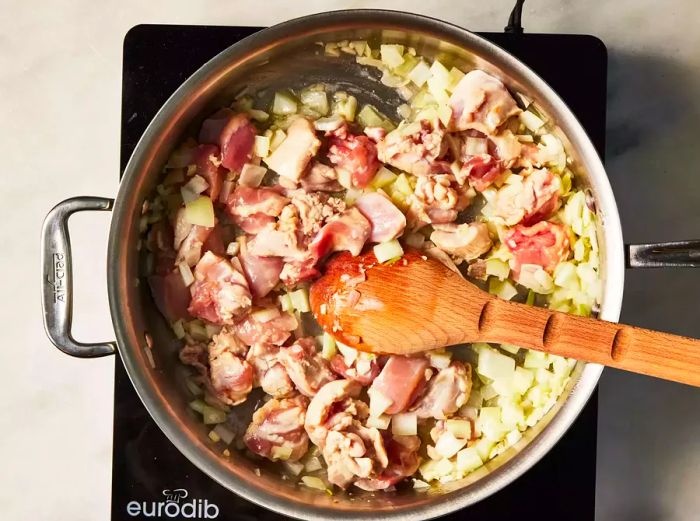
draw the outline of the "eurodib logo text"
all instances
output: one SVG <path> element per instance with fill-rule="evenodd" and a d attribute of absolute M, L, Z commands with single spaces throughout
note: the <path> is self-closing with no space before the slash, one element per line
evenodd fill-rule
<path fill-rule="evenodd" d="M 173 519 L 191 519 L 196 520 L 215 519 L 219 516 L 220 510 L 216 504 L 210 502 L 206 499 L 191 499 L 187 501 L 189 494 L 186 489 L 167 489 L 162 492 L 165 497 L 165 501 L 130 501 L 126 506 L 126 511 L 128 515 L 134 518 Z"/>

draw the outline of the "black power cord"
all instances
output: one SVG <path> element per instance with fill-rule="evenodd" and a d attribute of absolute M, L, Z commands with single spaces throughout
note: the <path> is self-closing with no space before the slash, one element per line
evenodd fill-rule
<path fill-rule="evenodd" d="M 504 29 L 505 33 L 518 34 L 523 34 L 523 29 L 521 20 L 522 18 L 522 11 L 525 0 L 516 0 L 516 3 L 509 17 L 508 24 Z"/>

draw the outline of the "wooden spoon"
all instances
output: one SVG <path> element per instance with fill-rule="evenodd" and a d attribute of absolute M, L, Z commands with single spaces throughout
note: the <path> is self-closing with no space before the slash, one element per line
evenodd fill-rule
<path fill-rule="evenodd" d="M 312 285 L 310 295 L 312 311 L 324 330 L 343 343 L 363 351 L 378 353 L 406 355 L 462 343 L 487 342 L 510 344 L 693 385 L 700 386 L 700 340 L 589 318 L 581 317 L 500 299 L 480 289 L 436 260 L 426 257 L 415 251 L 407 251 L 402 258 L 392 264 L 379 264 L 371 251 L 355 258 L 346 252 L 337 255 L 328 262 L 325 274 Z"/>

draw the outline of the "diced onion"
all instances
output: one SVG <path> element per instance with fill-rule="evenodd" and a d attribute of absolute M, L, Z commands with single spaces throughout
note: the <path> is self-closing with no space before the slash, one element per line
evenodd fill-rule
<path fill-rule="evenodd" d="M 318 130 L 323 132 L 336 130 L 341 126 L 343 122 L 343 117 L 337 114 L 328 117 L 322 118 L 317 119 L 314 123 L 314 127 Z"/>
<path fill-rule="evenodd" d="M 222 423 L 217 425 L 213 430 L 220 438 L 226 445 L 230 445 L 235 437 L 235 433 L 228 428 L 225 424 Z"/>
<path fill-rule="evenodd" d="M 404 49 L 403 45 L 382 44 L 380 47 L 380 54 L 382 62 L 392 69 L 400 66 L 404 61 L 403 55 Z"/>
<path fill-rule="evenodd" d="M 528 110 L 519 113 L 520 121 L 524 124 L 526 128 L 532 132 L 536 132 L 544 125 L 544 121 L 532 112 Z"/>
<path fill-rule="evenodd" d="M 467 420 L 450 419 L 445 421 L 445 425 L 449 432 L 453 434 L 457 438 L 468 440 L 472 436 L 471 422 Z"/>
<path fill-rule="evenodd" d="M 274 460 L 280 460 L 284 461 L 288 460 L 292 453 L 292 448 L 283 444 L 282 446 L 273 446 L 271 452 L 271 458 Z"/>
<path fill-rule="evenodd" d="M 518 442 L 522 437 L 522 434 L 518 431 L 520 430 L 514 430 L 512 431 L 511 431 L 507 434 L 505 439 L 508 446 L 511 446 Z"/>
<path fill-rule="evenodd" d="M 267 172 L 267 168 L 249 163 L 245 163 L 242 168 L 239 180 L 239 185 L 250 187 L 259 187 L 264 177 Z"/>
<path fill-rule="evenodd" d="M 248 109 L 247 112 L 253 120 L 263 122 L 268 120 L 270 115 L 266 112 L 261 110 L 255 109 Z"/>
<path fill-rule="evenodd" d="M 495 278 L 489 278 L 489 293 L 493 294 L 505 300 L 509 300 L 516 296 L 518 292 L 514 285 L 508 280 L 500 281 Z"/>
<path fill-rule="evenodd" d="M 216 408 L 209 405 L 205 405 L 202 410 L 203 420 L 204 424 L 216 424 L 225 422 L 227 418 L 226 412 Z"/>
<path fill-rule="evenodd" d="M 444 369 L 449 366 L 451 361 L 452 353 L 448 351 L 433 351 L 428 353 L 428 357 L 430 361 L 430 365 L 438 369 Z"/>
<path fill-rule="evenodd" d="M 314 472 L 318 470 L 322 469 L 322 465 L 318 457 L 311 457 L 306 463 L 304 466 L 304 470 L 307 472 Z"/>
<path fill-rule="evenodd" d="M 287 312 L 288 311 L 293 311 L 294 307 L 290 296 L 288 292 L 284 294 L 279 296 L 279 300 L 282 310 L 283 311 Z"/>
<path fill-rule="evenodd" d="M 386 118 L 380 115 L 378 111 L 374 107 L 370 105 L 364 105 L 360 111 L 357 115 L 357 121 L 361 126 L 366 127 L 382 127 L 384 124 Z"/>
<path fill-rule="evenodd" d="M 269 155 L 270 147 L 270 138 L 267 136 L 255 136 L 254 147 L 254 153 L 257 157 L 264 158 Z"/>
<path fill-rule="evenodd" d="M 172 324 L 172 329 L 175 335 L 178 339 L 181 339 L 185 337 L 185 332 L 182 320 L 178 320 Z"/>
<path fill-rule="evenodd" d="M 314 90 L 306 89 L 301 92 L 300 98 L 302 103 L 317 113 L 321 116 L 327 115 L 329 110 L 329 104 L 326 92 L 322 90 Z"/>
<path fill-rule="evenodd" d="M 178 267 L 182 279 L 185 286 L 188 287 L 195 281 L 194 276 L 190 267 L 186 262 L 179 262 Z"/>
<path fill-rule="evenodd" d="M 430 78 L 431 74 L 430 68 L 425 61 L 421 60 L 415 65 L 415 67 L 408 73 L 407 77 L 415 84 L 419 87 L 422 87 L 427 81 Z"/>
<path fill-rule="evenodd" d="M 483 349 L 479 354 L 477 369 L 478 373 L 494 380 L 504 378 L 512 378 L 515 368 L 515 360 L 492 349 Z"/>
<path fill-rule="evenodd" d="M 291 93 L 287 91 L 280 91 L 275 93 L 272 109 L 272 112 L 277 115 L 288 115 L 296 113 L 298 109 L 297 101 Z"/>
<path fill-rule="evenodd" d="M 346 365 L 349 366 L 353 365 L 358 355 L 358 351 L 355 349 L 344 344 L 340 342 L 336 341 L 336 346 L 338 350 L 343 355 L 344 359 Z"/>
<path fill-rule="evenodd" d="M 400 258 L 404 252 L 398 240 L 393 240 L 378 244 L 374 246 L 373 251 L 378 262 L 383 263 L 393 259 Z"/>
<path fill-rule="evenodd" d="M 400 413 L 392 416 L 391 425 L 393 434 L 402 436 L 407 435 L 417 435 L 417 415 L 414 413 Z"/>
<path fill-rule="evenodd" d="M 191 224 L 212 228 L 215 224 L 215 218 L 213 206 L 211 199 L 206 196 L 200 196 L 195 200 L 190 202 L 185 205 L 184 219 Z"/>
<path fill-rule="evenodd" d="M 384 414 L 377 416 L 371 416 L 367 419 L 366 423 L 367 427 L 380 429 L 381 430 L 386 430 L 389 425 L 391 420 L 391 416 Z"/>
<path fill-rule="evenodd" d="M 399 177 L 390 170 L 383 166 L 377 171 L 377 172 L 371 182 L 371 186 L 375 188 L 375 189 L 382 188 L 391 184 Z"/>
<path fill-rule="evenodd" d="M 384 395 L 384 394 L 372 387 L 368 391 L 368 395 L 370 399 L 369 410 L 369 414 L 374 417 L 378 417 L 384 413 L 393 403 L 393 401 Z"/>
<path fill-rule="evenodd" d="M 465 446 L 468 440 L 464 438 L 458 438 L 449 430 L 440 435 L 435 445 L 435 449 L 436 453 L 445 458 L 450 458 Z"/>
<path fill-rule="evenodd" d="M 507 279 L 510 273 L 510 266 L 505 262 L 499 259 L 495 258 L 490 258 L 485 261 L 486 274 L 497 277 L 500 281 Z"/>
<path fill-rule="evenodd" d="M 301 288 L 289 293 L 293 307 L 298 311 L 302 313 L 308 312 L 310 311 L 310 307 L 308 291 L 306 288 Z"/>
<path fill-rule="evenodd" d="M 324 332 L 322 339 L 322 355 L 326 360 L 330 360 L 336 353 L 337 344 L 334 338 L 329 334 Z"/>
<path fill-rule="evenodd" d="M 472 472 L 483 465 L 483 461 L 481 456 L 475 447 L 471 447 L 460 450 L 457 454 L 456 463 L 458 470 L 465 473 Z"/>
<path fill-rule="evenodd" d="M 233 241 L 227 245 L 226 254 L 230 256 L 237 256 L 240 250 L 240 245 L 237 241 Z"/>
<path fill-rule="evenodd" d="M 534 374 L 531 370 L 521 367 L 517 367 L 514 374 L 513 379 L 513 387 L 516 392 L 522 395 L 526 393 L 531 386 L 534 380 Z"/>
<path fill-rule="evenodd" d="M 526 353 L 523 364 L 524 368 L 535 369 L 541 368 L 545 368 L 549 366 L 549 362 L 547 358 L 547 354 L 542 352 L 532 350 L 528 350 Z"/>
<path fill-rule="evenodd" d="M 284 461 L 283 464 L 288 471 L 295 476 L 298 476 L 304 469 L 304 464 L 297 462 Z"/>
<path fill-rule="evenodd" d="M 500 347 L 503 350 L 511 354 L 516 354 L 519 352 L 520 348 L 521 347 L 510 344 L 501 344 Z"/>
<path fill-rule="evenodd" d="M 479 429 L 486 438 L 493 440 L 500 440 L 507 430 L 501 420 L 501 407 L 483 407 L 480 412 L 477 422 Z"/>
<path fill-rule="evenodd" d="M 327 487 L 323 480 L 317 477 L 311 476 L 304 476 L 300 479 L 307 487 L 323 491 L 327 491 Z"/>
<path fill-rule="evenodd" d="M 190 408 L 203 415 L 204 409 L 206 406 L 205 402 L 199 399 L 190 402 L 189 405 Z"/>
<path fill-rule="evenodd" d="M 413 479 L 413 489 L 429 488 L 430 484 L 422 480 L 418 479 Z"/>
<path fill-rule="evenodd" d="M 219 435 L 213 430 L 208 433 L 208 436 L 214 443 L 218 443 L 221 439 Z"/>

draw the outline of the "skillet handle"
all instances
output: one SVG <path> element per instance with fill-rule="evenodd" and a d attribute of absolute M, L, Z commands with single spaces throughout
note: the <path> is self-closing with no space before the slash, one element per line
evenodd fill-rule
<path fill-rule="evenodd" d="M 632 245 L 625 245 L 626 267 L 631 268 L 652 268 L 675 267 L 690 267 L 695 268 L 700 267 L 700 240 L 683 241 Z"/>
<path fill-rule="evenodd" d="M 41 235 L 42 291 L 42 305 L 44 328 L 51 342 L 59 349 L 68 355 L 84 358 L 91 358 L 114 354 L 116 350 L 116 342 L 92 343 L 81 343 L 74 340 L 71 333 L 73 304 L 72 300 L 72 263 L 70 241 L 67 225 L 68 218 L 75 212 L 88 210 L 111 211 L 114 199 L 84 196 L 67 199 L 58 204 L 49 212 L 44 221 Z"/>

